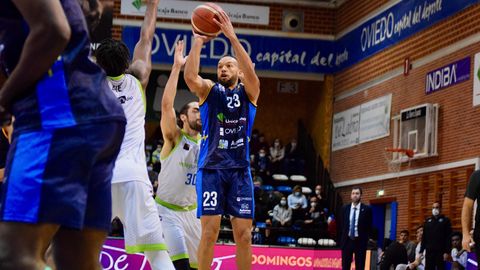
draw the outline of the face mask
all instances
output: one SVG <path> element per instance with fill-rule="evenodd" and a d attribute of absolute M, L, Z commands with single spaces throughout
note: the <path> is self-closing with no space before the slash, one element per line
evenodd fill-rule
<path fill-rule="evenodd" d="M 281 200 L 280 203 L 283 207 L 284 206 L 286 205 L 286 201 L 285 200 Z"/>
<path fill-rule="evenodd" d="M 440 214 L 440 210 L 436 208 L 432 209 L 432 212 L 433 216 L 438 216 Z"/>
<path fill-rule="evenodd" d="M 265 153 L 259 153 L 259 157 L 265 157 Z"/>
<path fill-rule="evenodd" d="M 295 196 L 299 197 L 301 194 L 300 192 L 295 192 L 295 194 L 294 192 Z"/>
<path fill-rule="evenodd" d="M 274 146 L 277 147 L 279 146 L 279 143 L 274 143 Z"/>
<path fill-rule="evenodd" d="M 320 195 L 321 191 L 319 190 L 315 190 L 315 194 L 318 195 Z"/>
<path fill-rule="evenodd" d="M 296 143 L 291 143 L 292 147 L 295 147 L 296 145 Z"/>
<path fill-rule="evenodd" d="M 254 189 L 255 192 L 257 192 L 261 190 L 260 186 L 255 186 Z"/>
<path fill-rule="evenodd" d="M 151 167 L 147 167 L 148 172 L 149 171 L 152 171 L 154 169 Z"/>
<path fill-rule="evenodd" d="M 313 202 L 309 204 L 312 206 L 310 207 L 315 208 L 317 204 Z"/>

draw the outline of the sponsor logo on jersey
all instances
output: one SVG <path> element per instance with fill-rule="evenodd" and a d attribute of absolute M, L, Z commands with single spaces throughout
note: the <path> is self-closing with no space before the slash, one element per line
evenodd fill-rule
<path fill-rule="evenodd" d="M 121 104 L 125 104 L 128 100 L 129 101 L 133 100 L 133 96 L 128 97 L 124 96 L 120 96 L 119 98 L 118 96 L 118 100 L 119 100 Z"/>
<path fill-rule="evenodd" d="M 220 136 L 228 135 L 232 134 L 236 134 L 243 130 L 244 126 L 238 126 L 234 128 L 228 128 L 220 127 L 219 132 Z"/>
<path fill-rule="evenodd" d="M 112 85 L 112 90 L 116 92 L 121 92 L 122 90 L 122 86 L 123 82 L 117 85 Z"/>
<path fill-rule="evenodd" d="M 244 146 L 244 140 L 245 139 L 241 138 L 236 141 L 232 141 L 231 144 L 230 149 L 234 149 Z"/>
<path fill-rule="evenodd" d="M 248 203 L 245 203 L 241 204 L 241 206 L 239 212 L 241 214 L 251 214 L 251 209 L 249 209 L 249 205 Z"/>
<path fill-rule="evenodd" d="M 229 144 L 228 140 L 226 140 L 220 139 L 219 142 L 218 148 L 221 149 L 228 149 L 229 145 Z"/>

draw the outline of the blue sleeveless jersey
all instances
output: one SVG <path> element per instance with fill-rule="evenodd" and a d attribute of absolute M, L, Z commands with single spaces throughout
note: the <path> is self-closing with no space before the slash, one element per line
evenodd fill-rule
<path fill-rule="evenodd" d="M 199 168 L 210 169 L 219 169 L 244 168 L 249 166 L 249 141 L 256 112 L 256 106 L 252 104 L 247 95 L 243 84 L 239 84 L 233 89 L 227 89 L 217 82 L 210 91 L 206 99 L 200 106 L 200 111 L 202 123 L 202 139 L 199 160 Z"/>
<path fill-rule="evenodd" d="M 77 0 L 60 0 L 71 29 L 71 38 L 66 48 L 58 59 L 44 76 L 31 90 L 29 94 L 14 101 L 12 111 L 15 118 L 14 128 L 15 132 L 43 129 L 50 129 L 61 128 L 99 121 L 112 120 L 116 119 L 125 121 L 123 110 L 109 89 L 104 72 L 94 63 L 89 60 L 90 45 L 87 27 L 82 11 Z M 8 76 L 15 69 L 29 31 L 28 26 L 19 12 L 10 0 L 1 0 L 0 5 L 0 70 Z"/>

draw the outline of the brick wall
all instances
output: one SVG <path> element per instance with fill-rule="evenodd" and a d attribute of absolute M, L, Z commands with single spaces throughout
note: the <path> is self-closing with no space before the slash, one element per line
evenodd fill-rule
<path fill-rule="evenodd" d="M 344 110 L 392 92 L 392 116 L 399 114 L 400 110 L 425 103 L 436 103 L 440 105 L 438 137 L 438 156 L 424 159 L 413 160 L 405 170 L 431 166 L 478 157 L 480 152 L 480 140 L 475 138 L 480 131 L 480 108 L 472 106 L 473 70 L 474 54 L 480 51 L 480 43 L 477 43 L 415 69 L 411 70 L 409 76 L 398 76 L 347 98 L 334 102 L 334 113 Z M 334 90 L 337 95 L 403 66 L 403 61 L 407 56 L 414 62 L 419 59 L 479 32 L 480 5 L 477 4 L 444 21 L 437 24 L 430 28 L 418 33 L 404 41 L 339 73 L 334 76 Z M 406 228 L 413 232 L 414 227 L 430 215 L 431 205 L 438 193 L 430 187 L 439 181 L 444 181 L 440 193 L 445 195 L 442 199 L 443 205 L 452 220 L 453 227 L 459 230 L 461 205 L 466 184 L 473 169 L 473 165 L 466 168 L 460 168 L 397 179 L 392 179 L 360 185 L 366 190 L 364 198 L 367 202 L 376 198 L 375 192 L 383 187 L 387 195 L 395 197 L 399 204 L 398 221 L 398 230 Z M 392 147 L 393 137 L 391 133 L 390 136 L 331 153 L 331 176 L 337 182 L 387 173 L 388 171 L 383 152 L 385 147 Z M 426 73 L 471 55 L 471 76 L 470 80 L 428 95 L 425 94 L 425 77 Z M 409 208 L 418 206 L 418 196 L 413 195 L 419 192 L 425 192 L 424 206 L 416 212 L 409 212 Z M 349 201 L 350 187 L 338 189 L 345 201 Z M 348 27 L 348 22 L 344 27 L 337 19 L 337 29 Z M 415 181 L 421 181 L 423 185 L 414 185 Z M 393 121 L 389 129 L 393 133 Z M 340 9 L 337 18 L 341 17 Z M 452 186 L 454 182 L 458 186 Z"/>

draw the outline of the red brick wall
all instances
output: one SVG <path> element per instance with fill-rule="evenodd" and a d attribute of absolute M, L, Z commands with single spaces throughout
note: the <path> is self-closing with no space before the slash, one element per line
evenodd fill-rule
<path fill-rule="evenodd" d="M 480 51 L 480 43 L 477 43 L 415 69 L 411 70 L 409 76 L 398 76 L 347 98 L 334 102 L 334 113 L 344 110 L 392 92 L 392 116 L 398 115 L 401 109 L 425 103 L 438 103 L 440 107 L 438 137 L 438 156 L 410 162 L 409 169 L 431 166 L 478 157 L 480 152 L 480 141 L 476 138 L 480 130 L 480 108 L 473 107 L 472 100 L 474 54 Z M 334 75 L 335 95 L 346 92 L 357 86 L 381 76 L 390 71 L 403 66 L 403 60 L 409 56 L 412 62 L 459 41 L 478 33 L 480 29 L 479 25 L 480 5 L 477 4 L 428 29 L 418 33 L 404 41 L 339 73 Z M 460 216 L 463 193 L 470 174 L 474 166 L 466 167 L 397 179 L 390 179 L 361 185 L 365 190 L 364 198 L 366 202 L 376 198 L 375 192 L 383 187 L 387 197 L 392 196 L 399 202 L 398 223 L 398 230 L 409 228 L 412 233 L 415 225 L 423 221 L 426 216 L 430 215 L 431 205 L 438 193 L 429 186 L 445 179 L 440 193 L 445 195 L 442 200 L 446 214 L 453 218 L 452 223 L 456 230 L 460 228 Z M 392 133 L 388 137 L 361 144 L 356 146 L 333 152 L 331 156 L 331 176 L 337 182 L 387 173 L 388 171 L 383 152 L 385 147 L 391 147 L 393 143 Z M 427 72 L 461 59 L 471 55 L 471 76 L 470 80 L 428 95 L 425 94 L 425 76 Z M 407 209 L 419 205 L 418 196 L 413 195 L 419 192 L 424 192 L 423 208 L 412 212 Z M 344 200 L 349 201 L 350 186 L 339 189 Z M 344 27 L 337 18 L 337 30 L 348 27 L 347 23 Z M 423 185 L 412 185 L 423 178 Z M 393 133 L 393 121 L 389 130 Z M 339 11 L 336 18 L 341 16 Z"/>

